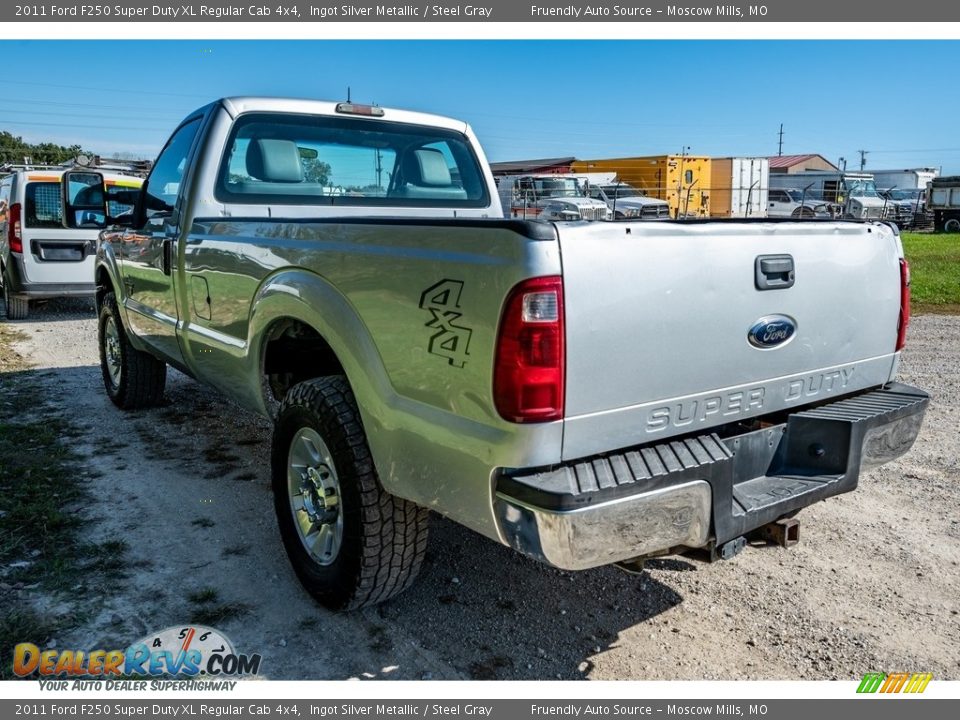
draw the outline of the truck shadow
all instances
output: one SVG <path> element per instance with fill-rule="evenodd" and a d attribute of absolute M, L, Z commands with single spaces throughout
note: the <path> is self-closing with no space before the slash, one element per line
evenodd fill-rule
<path fill-rule="evenodd" d="M 0 321 L 8 324 L 15 329 L 18 325 L 87 319 L 95 317 L 96 313 L 95 302 L 93 298 L 59 298 L 48 300 L 31 301 L 28 319 L 20 321 L 11 321 L 6 318 L 6 306 L 0 296 Z"/>
<path fill-rule="evenodd" d="M 141 592 L 136 586 L 155 586 L 154 606 L 140 609 L 131 628 L 115 627 L 108 639 L 129 642 L 147 627 L 161 627 L 184 621 L 191 611 L 182 588 L 165 584 L 164 577 L 178 573 L 185 562 L 210 573 L 196 589 L 216 588 L 225 604 L 243 611 L 222 621 L 233 639 L 254 652 L 265 637 L 291 637 L 309 627 L 316 637 L 267 649 L 273 679 L 343 679 L 357 677 L 411 679 L 573 679 L 590 677 L 598 658 L 624 640 L 623 632 L 659 633 L 669 643 L 671 627 L 658 616 L 683 602 L 670 576 L 697 570 L 699 565 L 680 559 L 655 559 L 641 575 L 630 575 L 611 567 L 568 573 L 539 564 L 441 517 L 432 517 L 430 546 L 421 576 L 412 588 L 385 605 L 337 616 L 317 605 L 297 583 L 280 543 L 273 514 L 268 473 L 270 426 L 178 373 L 170 372 L 165 405 L 149 411 L 122 413 L 109 403 L 102 391 L 99 366 L 67 367 L 0 374 L 0 386 L 13 389 L 20 383 L 44 386 L 48 403 L 64 414 L 84 418 L 85 438 L 77 444 L 99 472 L 94 532 L 148 532 L 132 518 L 162 518 L 164 544 L 144 552 L 132 541 L 128 563 L 143 568 L 116 582 L 119 596 Z M 356 647 L 344 647 L 318 670 L 303 666 L 302 659 L 316 641 L 322 646 L 324 630 L 355 639 Z M 217 514 L 210 513 L 196 498 L 221 497 Z M 79 635 L 103 637 L 104 629 L 87 628 Z M 265 578 L 272 578 L 268 597 L 259 590 Z"/>
<path fill-rule="evenodd" d="M 426 564 L 417 584 L 400 597 L 372 611 L 383 621 L 400 626 L 422 645 L 451 660 L 460 672 L 472 679 L 573 679 L 589 677 L 597 659 L 621 640 L 621 633 L 651 620 L 683 602 L 683 598 L 671 587 L 669 577 L 672 572 L 696 570 L 696 565 L 676 560 L 652 560 L 644 573 L 633 575 L 612 567 L 574 572 L 559 571 L 524 557 L 443 518 L 434 518 Z"/>

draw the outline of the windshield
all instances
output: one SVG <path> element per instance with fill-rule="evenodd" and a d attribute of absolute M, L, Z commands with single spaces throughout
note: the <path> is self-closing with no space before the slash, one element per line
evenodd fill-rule
<path fill-rule="evenodd" d="M 629 185 L 622 184 L 618 185 L 611 185 L 601 186 L 604 193 L 611 199 L 617 198 L 638 197 L 642 197 L 644 194 Z"/>
<path fill-rule="evenodd" d="M 887 194 L 891 200 L 914 200 L 920 197 L 922 191 L 919 189 L 892 189 L 887 191 Z"/>
<path fill-rule="evenodd" d="M 801 202 L 805 199 L 804 194 L 801 190 L 790 189 L 786 190 L 786 191 L 792 201 Z M 806 196 L 807 198 L 811 197 L 808 191 Z"/>
<path fill-rule="evenodd" d="M 538 196 L 545 197 L 571 197 L 583 195 L 577 178 L 545 178 L 543 179 L 535 179 L 534 184 Z"/>
<path fill-rule="evenodd" d="M 848 180 L 848 194 L 852 197 L 879 197 L 875 184 L 873 180 Z"/>

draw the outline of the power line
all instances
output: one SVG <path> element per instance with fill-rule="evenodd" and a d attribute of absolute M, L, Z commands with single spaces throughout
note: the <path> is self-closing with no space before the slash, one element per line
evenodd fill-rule
<path fill-rule="evenodd" d="M 870 152 L 874 154 L 880 153 L 881 154 L 897 154 L 919 152 L 960 152 L 960 147 L 956 148 L 936 148 L 914 149 L 892 150 L 871 150 Z"/>
<path fill-rule="evenodd" d="M 85 118 L 108 118 L 119 119 L 116 113 L 101 114 L 93 113 L 89 113 L 85 111 L 80 111 L 75 113 L 56 112 L 57 117 L 68 117 L 75 116 Z M 48 115 L 51 111 L 43 110 L 18 110 L 3 108 L 0 111 L 9 114 L 15 114 L 38 115 L 36 114 Z M 181 116 L 168 116 L 171 117 L 183 117 Z M 23 122 L 29 122 L 25 120 Z"/>
<path fill-rule="evenodd" d="M 83 107 L 103 109 L 125 110 L 129 112 L 139 114 L 143 112 L 143 108 L 131 106 L 130 104 L 122 105 L 111 105 L 96 103 L 79 103 L 67 101 L 56 101 L 33 99 L 15 99 L 5 99 L 3 103 L 46 105 L 76 107 Z M 157 114 L 153 109 L 150 109 L 151 116 Z M 190 106 L 188 110 L 180 114 L 183 115 L 194 107 Z"/>
<path fill-rule="evenodd" d="M 0 84 L 9 84 L 44 87 L 73 89 L 78 90 L 89 90 L 111 95 L 122 94 L 144 94 L 154 96 L 181 97 L 199 97 L 211 99 L 210 95 L 188 94 L 163 92 L 152 90 L 141 90 L 121 89 L 102 87 L 81 86 L 69 84 L 63 84 L 43 83 L 32 81 L 20 81 L 4 79 L 0 79 Z"/>
<path fill-rule="evenodd" d="M 173 125 L 165 125 L 160 127 L 150 128 L 139 126 L 122 125 L 118 126 L 112 126 L 96 124 L 62 123 L 38 122 L 0 118 L 0 123 L 8 123 L 16 125 L 28 124 L 32 126 L 66 127 L 70 128 L 124 130 L 135 130 L 147 132 L 152 132 L 173 131 Z"/>

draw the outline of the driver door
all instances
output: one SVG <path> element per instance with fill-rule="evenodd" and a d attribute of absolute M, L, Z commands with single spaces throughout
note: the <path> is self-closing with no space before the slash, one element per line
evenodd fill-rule
<path fill-rule="evenodd" d="M 153 351 L 174 365 L 182 365 L 182 354 L 177 337 L 178 316 L 173 275 L 175 269 L 180 225 L 179 221 L 183 182 L 197 138 L 202 118 L 196 117 L 184 123 L 172 136 L 158 158 L 142 189 L 138 214 L 140 226 L 126 230 L 122 237 L 121 265 L 127 321 L 135 335 Z"/>

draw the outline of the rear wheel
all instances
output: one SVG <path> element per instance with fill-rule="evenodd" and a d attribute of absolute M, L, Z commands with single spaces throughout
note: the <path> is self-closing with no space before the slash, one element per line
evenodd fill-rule
<path fill-rule="evenodd" d="M 11 282 L 8 274 L 5 270 L 3 277 L 3 296 L 5 307 L 5 313 L 8 320 L 22 320 L 27 318 L 29 313 L 29 302 L 27 299 L 14 296 L 11 293 Z"/>
<path fill-rule="evenodd" d="M 98 336 L 102 375 L 107 394 L 116 406 L 126 410 L 148 407 L 158 404 L 163 394 L 166 376 L 166 364 L 148 353 L 137 350 L 129 341 L 122 324 L 114 293 L 108 293 L 101 304 Z"/>
<path fill-rule="evenodd" d="M 956 218 L 949 218 L 944 223 L 944 231 L 950 233 L 960 233 L 960 219 Z"/>
<path fill-rule="evenodd" d="M 426 550 L 428 527 L 428 511 L 384 491 L 375 469 L 352 392 L 342 375 L 301 382 L 288 392 L 278 411 L 272 445 L 272 478 L 276 512 L 284 546 L 301 583 L 322 604 L 334 610 L 355 609 L 385 601 L 410 586 L 420 570 Z"/>

